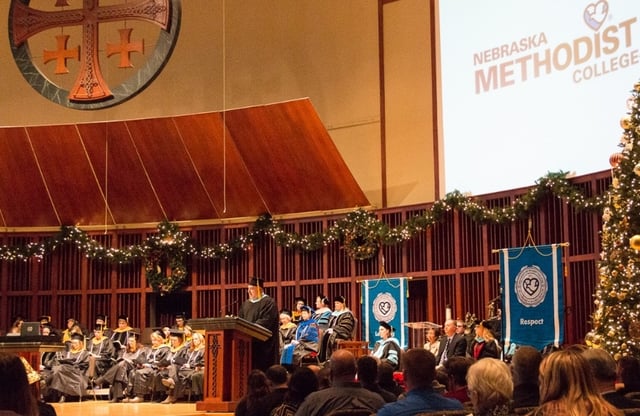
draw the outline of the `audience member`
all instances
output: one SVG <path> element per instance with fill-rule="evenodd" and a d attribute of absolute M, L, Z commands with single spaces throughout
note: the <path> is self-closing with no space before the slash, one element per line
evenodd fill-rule
<path fill-rule="evenodd" d="M 265 397 L 269 392 L 269 387 L 267 378 L 264 372 L 258 369 L 253 369 L 249 375 L 247 381 L 247 393 L 237 404 L 234 414 L 236 416 L 252 416 L 260 414 L 262 404 L 261 399 Z"/>
<path fill-rule="evenodd" d="M 366 389 L 379 394 L 384 400 L 387 403 L 393 402 L 397 400 L 397 396 L 393 393 L 382 389 L 378 383 L 378 361 L 374 358 L 370 356 L 363 356 L 357 359 L 357 378 L 361 385 Z"/>
<path fill-rule="evenodd" d="M 530 414 L 534 416 L 581 415 L 604 416 L 622 416 L 623 412 L 606 401 L 599 393 L 592 372 L 586 359 L 579 350 L 569 348 L 564 350 L 559 350 L 544 356 L 539 369 L 540 397 L 540 406 Z"/>
<path fill-rule="evenodd" d="M 385 402 L 380 395 L 365 389 L 356 381 L 357 366 L 355 358 L 352 353 L 345 349 L 338 349 L 331 357 L 329 363 L 331 371 L 331 387 L 312 393 L 307 397 L 296 412 L 297 416 L 320 416 L 325 415 L 334 410 L 348 410 L 352 409 L 367 410 L 374 413 L 383 406 Z"/>
<path fill-rule="evenodd" d="M 400 357 L 402 349 L 397 338 L 394 337 L 394 328 L 386 322 L 380 321 L 380 327 L 378 332 L 381 340 L 376 342 L 371 355 L 376 358 L 381 362 L 388 362 L 395 370 L 399 367 Z"/>
<path fill-rule="evenodd" d="M 631 399 L 636 400 L 640 400 L 640 360 L 633 356 L 623 356 L 618 362 L 617 368 L 618 380 L 622 383 L 622 387 L 618 389 L 620 393 Z"/>
<path fill-rule="evenodd" d="M 477 361 L 469 367 L 467 378 L 467 383 L 471 401 L 474 409 L 474 416 L 507 416 L 510 412 L 510 404 L 513 393 L 513 384 L 509 368 L 506 364 L 498 359 L 492 358 L 488 358 Z"/>
<path fill-rule="evenodd" d="M 426 341 L 424 345 L 424 349 L 429 351 L 436 356 L 438 355 L 438 351 L 440 347 L 440 329 L 435 327 L 429 327 L 426 332 Z"/>
<path fill-rule="evenodd" d="M 334 301 L 334 311 L 332 312 L 328 327 L 322 336 L 322 340 L 319 357 L 320 361 L 324 361 L 328 359 L 337 348 L 337 342 L 340 340 L 351 340 L 353 336 L 353 332 L 355 328 L 355 317 L 346 305 L 345 297 L 341 296 L 337 296 Z"/>
<path fill-rule="evenodd" d="M 398 384 L 394 378 L 394 371 L 392 367 L 387 363 L 379 363 L 378 368 L 378 383 L 382 389 L 386 390 L 391 392 L 397 397 L 405 392 L 404 388 Z"/>
<path fill-rule="evenodd" d="M 413 348 L 404 353 L 402 359 L 403 376 L 407 391 L 406 396 L 393 403 L 386 404 L 383 408 L 378 411 L 377 416 L 404 416 L 413 415 L 422 412 L 427 412 L 445 410 L 458 410 L 463 408 L 462 404 L 457 400 L 445 397 L 435 391 L 432 386 L 436 372 L 436 360 L 433 354 L 422 348 Z"/>
<path fill-rule="evenodd" d="M 462 404 L 469 402 L 469 393 L 467 387 L 467 381 L 466 379 L 469 367 L 473 364 L 473 360 L 468 357 L 463 357 L 453 356 L 444 364 L 444 370 L 447 376 L 446 391 L 443 396 L 459 400 Z"/>
<path fill-rule="evenodd" d="M 616 363 L 612 356 L 606 351 L 602 349 L 592 349 L 583 350 L 583 355 L 587 360 L 594 376 L 596 387 L 601 394 L 603 398 L 617 408 L 622 409 L 637 408 L 638 404 L 615 390 L 615 385 L 617 374 L 617 368 Z"/>
<path fill-rule="evenodd" d="M 293 373 L 289 381 L 288 390 L 283 403 L 271 411 L 270 416 L 294 416 L 298 408 L 308 395 L 318 390 L 318 379 L 316 374 L 308 367 L 298 367 Z"/>
<path fill-rule="evenodd" d="M 281 365 L 273 365 L 267 369 L 266 373 L 265 373 L 269 387 L 269 393 L 260 400 L 260 415 L 269 416 L 272 410 L 284 403 L 285 397 L 288 391 L 288 373 L 286 368 Z"/>
<path fill-rule="evenodd" d="M 39 411 L 38 406 L 35 398 L 29 386 L 26 370 L 20 358 L 16 355 L 4 353 L 0 353 L 0 379 L 3 383 L 3 387 L 0 390 L 0 414 L 8 416 L 39 416 Z"/>
<path fill-rule="evenodd" d="M 331 387 L 331 370 L 329 365 L 325 365 L 327 366 L 320 367 L 318 371 L 315 372 L 318 380 L 318 390 L 325 389 Z"/>
<path fill-rule="evenodd" d="M 542 353 L 532 346 L 523 345 L 516 349 L 511 361 L 511 369 L 514 386 L 513 397 L 513 407 L 516 408 L 539 406 L 539 387 L 538 383 L 539 367 L 542 360 Z"/>
<path fill-rule="evenodd" d="M 440 340 L 440 344 L 436 358 L 437 367 L 442 368 L 449 357 L 456 356 L 465 356 L 466 354 L 467 344 L 466 339 L 463 335 L 456 333 L 456 321 L 449 319 L 444 323 L 444 334 Z"/>

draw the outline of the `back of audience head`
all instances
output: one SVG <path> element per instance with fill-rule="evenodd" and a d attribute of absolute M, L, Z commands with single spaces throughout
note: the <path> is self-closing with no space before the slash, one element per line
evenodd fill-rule
<path fill-rule="evenodd" d="M 514 385 L 517 385 L 527 383 L 537 384 L 538 380 L 539 367 L 542 360 L 542 354 L 535 347 L 524 345 L 516 349 L 511 361 L 511 366 Z"/>
<path fill-rule="evenodd" d="M 622 413 L 604 400 L 598 391 L 589 363 L 583 354 L 584 350 L 570 347 L 564 350 L 555 351 L 544 358 L 541 363 L 540 368 L 539 388 L 541 405 L 551 401 L 562 402 L 568 414 L 593 414 L 602 415 Z"/>
<path fill-rule="evenodd" d="M 509 368 L 504 362 L 498 359 L 490 358 L 486 358 L 477 361 L 469 367 L 467 377 L 467 384 L 470 395 L 476 414 L 484 414 L 489 410 L 502 405 L 508 405 L 512 398 L 513 394 L 513 384 Z"/>
<path fill-rule="evenodd" d="M 357 371 L 356 360 L 353 353 L 345 349 L 338 349 L 331 355 L 330 364 L 332 382 L 341 381 L 354 381 Z"/>
<path fill-rule="evenodd" d="M 377 382 L 378 372 L 378 364 L 377 360 L 373 357 L 369 356 L 360 356 L 357 361 L 357 376 L 360 382 L 367 384 L 373 384 Z"/>
<path fill-rule="evenodd" d="M 467 384 L 466 377 L 468 373 L 469 367 L 474 363 L 473 359 L 467 357 L 457 356 L 453 356 L 445 362 L 444 366 L 448 379 L 447 387 L 451 390 L 452 386 L 451 382 L 455 383 L 459 387 L 465 386 Z"/>
<path fill-rule="evenodd" d="M 618 375 L 624 386 L 625 392 L 636 392 L 640 391 L 640 360 L 633 356 L 623 356 L 618 362 Z"/>
<path fill-rule="evenodd" d="M 24 416 L 37 416 L 39 412 L 35 398 L 29 386 L 26 369 L 19 357 L 13 354 L 0 353 L 0 379 L 3 383 L 3 386 L 0 390 L 0 410 L 6 410 L 14 412 Z"/>
<path fill-rule="evenodd" d="M 435 377 L 436 369 L 436 360 L 434 355 L 430 352 L 421 348 L 413 348 L 406 351 L 402 356 L 402 364 L 404 380 L 408 390 L 419 389 L 424 389 L 430 387 Z"/>
<path fill-rule="evenodd" d="M 281 365 L 277 364 L 269 367 L 265 373 L 268 381 L 271 386 L 278 386 L 285 385 L 288 380 L 288 373 L 285 367 Z"/>
<path fill-rule="evenodd" d="M 299 367 L 294 370 L 289 381 L 288 400 L 299 403 L 303 401 L 309 394 L 318 390 L 319 386 L 319 381 L 317 375 L 310 369 L 306 367 Z"/>
<path fill-rule="evenodd" d="M 585 357 L 597 382 L 610 384 L 612 389 L 617 377 L 617 368 L 616 363 L 610 353 L 602 349 L 590 348 L 592 349 L 587 349 L 582 352 L 583 356 Z"/>

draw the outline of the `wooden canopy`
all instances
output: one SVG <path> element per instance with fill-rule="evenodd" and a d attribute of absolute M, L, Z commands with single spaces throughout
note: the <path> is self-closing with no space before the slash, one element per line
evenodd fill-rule
<path fill-rule="evenodd" d="M 94 226 L 117 226 L 129 224 L 156 223 L 163 219 L 174 221 L 201 221 L 255 216 L 265 213 L 276 215 L 323 210 L 347 209 L 370 204 L 347 167 L 308 99 L 212 113 L 152 119 L 48 126 L 0 128 L 0 225 L 9 230 L 22 227 L 58 227 L 62 225 Z"/>

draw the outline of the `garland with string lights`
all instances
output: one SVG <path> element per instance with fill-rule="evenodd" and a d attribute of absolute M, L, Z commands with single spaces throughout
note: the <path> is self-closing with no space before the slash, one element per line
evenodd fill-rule
<path fill-rule="evenodd" d="M 102 260 L 114 263 L 127 263 L 139 259 L 144 259 L 146 278 L 154 290 L 168 293 L 182 287 L 188 272 L 183 260 L 188 256 L 206 259 L 226 259 L 236 252 L 246 250 L 262 235 L 270 236 L 277 245 L 304 251 L 315 251 L 337 241 L 342 243 L 342 247 L 348 256 L 357 260 L 365 260 L 374 257 L 382 245 L 394 245 L 411 239 L 418 233 L 441 221 L 446 213 L 455 210 L 461 211 L 474 221 L 484 223 L 506 223 L 525 218 L 548 194 L 563 199 L 578 209 L 600 210 L 608 199 L 608 193 L 587 198 L 579 187 L 571 184 L 565 172 L 555 172 L 542 177 L 523 195 L 512 202 L 509 206 L 490 208 L 471 196 L 455 191 L 436 201 L 420 215 L 413 216 L 401 224 L 393 228 L 381 221 L 372 213 L 360 208 L 335 221 L 325 231 L 304 235 L 293 232 L 286 232 L 280 224 L 269 215 L 263 215 L 258 218 L 249 232 L 230 241 L 212 246 L 203 246 L 194 241 L 190 236 L 180 231 L 178 226 L 164 219 L 158 226 L 158 233 L 149 237 L 140 244 L 121 248 L 106 248 L 76 226 L 65 226 L 55 235 L 38 242 L 33 242 L 20 246 L 0 246 L 0 260 L 10 261 L 33 258 L 42 258 L 63 244 L 73 244 L 90 259 Z"/>

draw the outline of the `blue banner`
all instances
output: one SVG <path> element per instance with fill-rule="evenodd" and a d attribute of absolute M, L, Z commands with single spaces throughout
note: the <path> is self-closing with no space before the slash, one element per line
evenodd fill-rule
<path fill-rule="evenodd" d="M 403 277 L 399 278 L 388 278 L 385 277 L 374 280 L 361 281 L 362 299 L 362 306 L 361 315 L 363 320 L 362 325 L 362 333 L 363 339 L 369 343 L 369 348 L 372 349 L 376 341 L 380 339 L 377 334 L 379 327 L 379 321 L 384 321 L 390 324 L 395 330 L 394 335 L 399 341 L 402 348 L 406 348 L 408 341 L 408 328 L 404 325 L 408 319 L 408 278 Z"/>
<path fill-rule="evenodd" d="M 503 334 L 505 345 L 505 351 L 509 351 L 510 344 L 529 345 L 541 350 L 549 345 L 560 346 L 564 340 L 564 308 L 563 279 L 561 257 L 561 246 L 555 245 L 531 246 L 500 250 L 500 266 L 503 307 Z"/>

